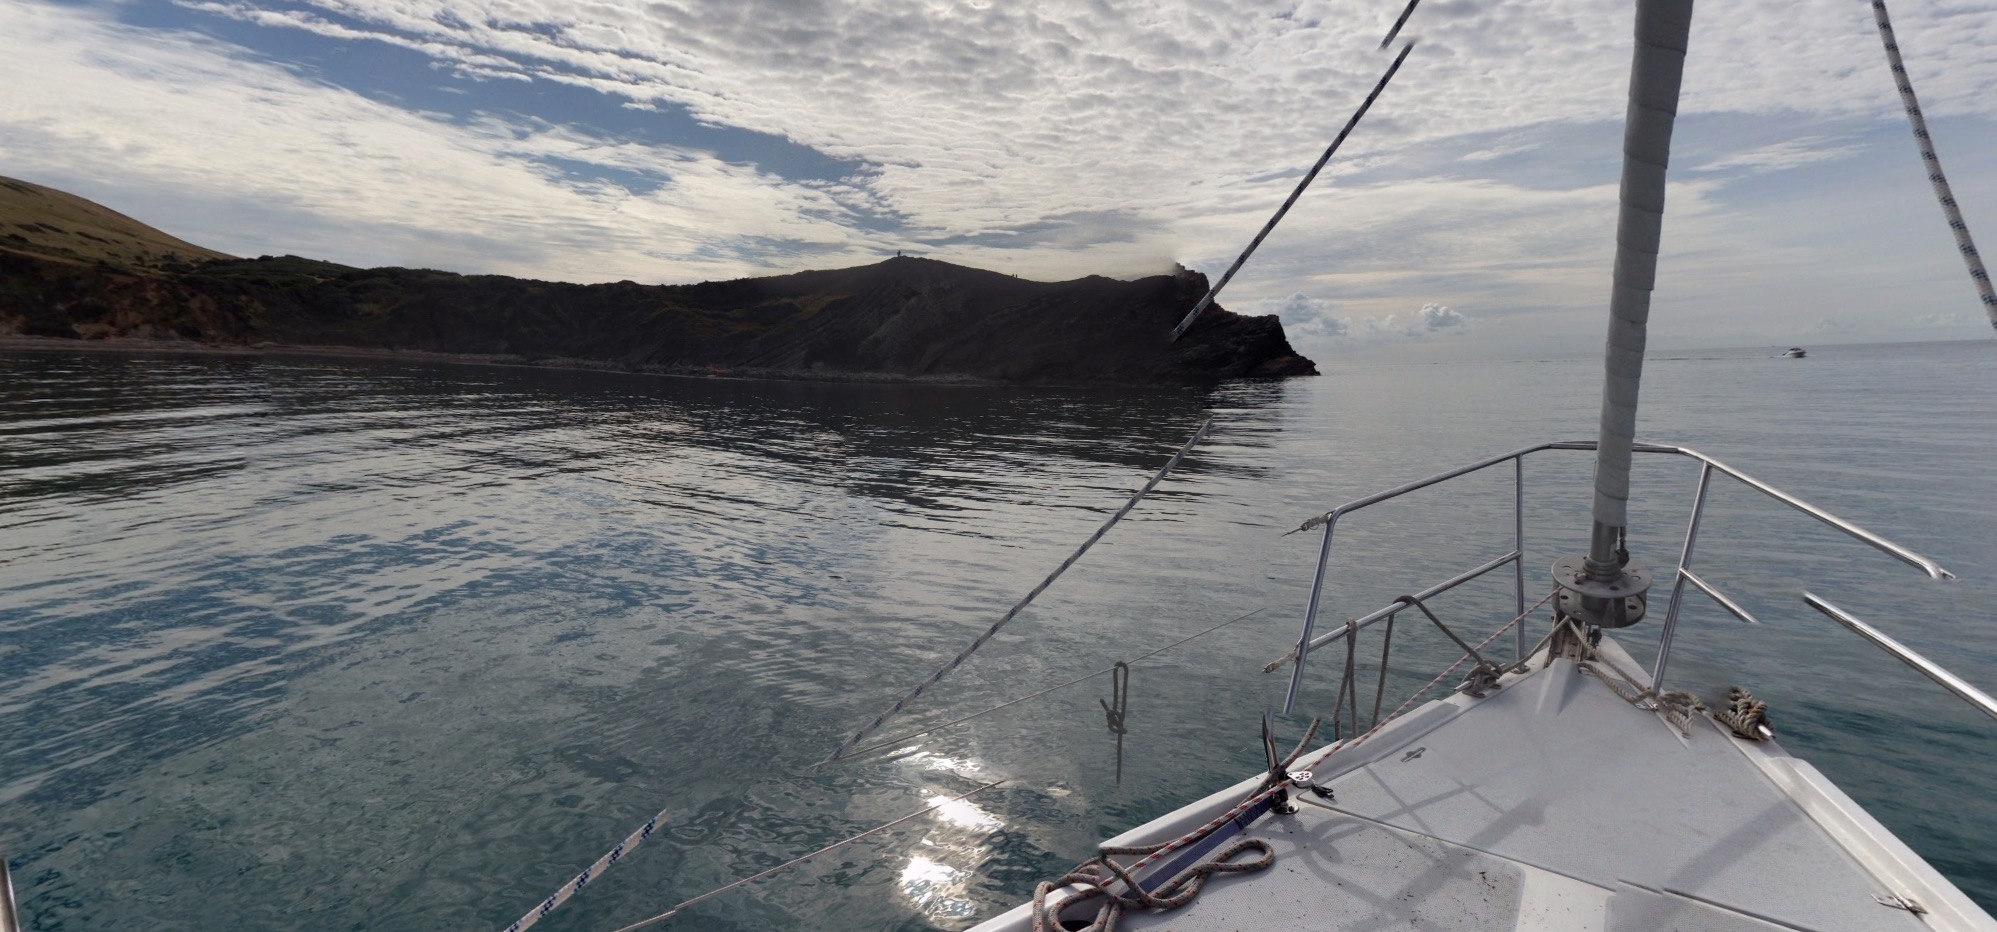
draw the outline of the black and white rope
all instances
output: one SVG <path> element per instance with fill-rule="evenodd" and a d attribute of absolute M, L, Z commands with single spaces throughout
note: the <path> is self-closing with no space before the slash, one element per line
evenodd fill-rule
<path fill-rule="evenodd" d="M 1997 329 L 1997 293 L 1982 261 L 1944 173 L 1903 61 L 1888 15 L 1884 0 L 1871 0 L 1876 22 L 1896 85 L 1922 155 L 1927 174 L 1971 276 L 1992 327 Z"/>
<path fill-rule="evenodd" d="M 667 812 L 662 810 L 556 892 L 506 928 L 505 932 L 524 932 L 573 896 L 592 880 L 600 875 L 611 865 L 616 863 L 656 831 Z"/>
<path fill-rule="evenodd" d="M 1409 0 L 1402 12 L 1378 46 L 1378 50 L 1385 50 L 1400 33 L 1414 12 L 1420 0 Z"/>
<path fill-rule="evenodd" d="M 1221 277 L 1173 330 L 1171 340 L 1177 340 L 1213 302 L 1217 296 L 1283 218 L 1321 171 L 1375 101 L 1412 50 L 1413 42 L 1405 45 L 1361 104 L 1313 166 L 1303 177 L 1290 195 Z"/>

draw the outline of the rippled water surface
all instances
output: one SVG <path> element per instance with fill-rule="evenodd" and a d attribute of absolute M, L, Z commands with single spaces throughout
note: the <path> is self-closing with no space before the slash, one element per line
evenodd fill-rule
<path fill-rule="evenodd" d="M 662 807 L 664 828 L 538 928 L 608 930 L 861 829 L 1003 777 L 1005 785 L 659 924 L 666 929 L 959 929 L 1016 903 L 1108 835 L 1233 782 L 1258 766 L 1257 719 L 1284 684 L 1258 671 L 1295 637 L 1316 538 L 1282 533 L 1322 508 L 1455 464 L 1542 440 L 1591 438 L 1599 365 L 1588 358 L 1437 364 L 1341 363 L 1322 378 L 1198 391 L 1071 391 L 684 380 L 388 362 L 56 353 L 0 353 L 0 833 L 30 929 L 502 928 Z M 1672 666 L 1686 685 L 1748 684 L 1769 703 L 1781 735 L 1988 908 L 1997 905 L 1997 726 L 1812 614 L 1796 596 L 1806 585 L 1986 686 L 1997 686 L 1997 349 L 1988 343 L 1821 348 L 1799 362 L 1750 351 L 1655 355 L 1647 368 L 1642 435 L 1700 448 L 1935 558 L 1964 578 L 1943 586 L 1733 484 L 1717 484 L 1697 562 L 1768 624 L 1748 629 L 1694 597 Z M 1346 618 L 1509 549 L 1511 477 L 1507 471 L 1371 510 L 1341 526 L 1326 618 Z M 1214 437 L 1065 579 L 888 731 L 920 729 L 1095 670 L 1259 608 L 1259 614 L 1135 666 L 1121 785 L 1094 680 L 857 761 L 813 769 L 848 734 L 978 634 L 1096 527 L 1210 413 Z M 1587 455 L 1548 452 L 1527 466 L 1529 584 L 1539 596 L 1552 557 L 1585 545 Z M 1632 550 L 1655 566 L 1674 564 L 1695 471 L 1681 460 L 1640 459 Z M 1446 617 L 1484 628 L 1510 616 L 1511 580 L 1501 573 L 1436 601 Z M 1406 692 L 1452 658 L 1435 637 L 1397 638 L 1388 691 Z M 1316 666 L 1303 705 L 1324 712 L 1337 682 Z M 1655 623 L 1624 638 L 1647 658 Z"/>

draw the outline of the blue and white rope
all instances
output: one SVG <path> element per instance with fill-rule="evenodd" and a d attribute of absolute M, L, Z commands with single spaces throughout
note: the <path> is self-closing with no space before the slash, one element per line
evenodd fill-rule
<path fill-rule="evenodd" d="M 928 689 L 956 669 L 1047 589 L 1123 518 L 1174 469 L 1188 452 L 1206 435 L 1214 421 L 1209 416 L 1194 434 L 1147 483 L 1136 492 L 1075 551 L 1033 589 L 965 649 L 896 702 L 887 710 L 848 739 L 820 765 L 837 761 L 891 718 L 899 713 Z"/>
<path fill-rule="evenodd" d="M 504 932 L 523 932 L 569 899 L 591 881 L 653 834 L 666 815 L 666 811 L 662 810 L 556 892 L 506 928 Z"/>

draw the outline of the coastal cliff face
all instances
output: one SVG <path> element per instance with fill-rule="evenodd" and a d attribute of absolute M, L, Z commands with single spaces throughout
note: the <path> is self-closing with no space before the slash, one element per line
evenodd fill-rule
<path fill-rule="evenodd" d="M 1207 290 L 1206 277 L 1190 272 L 1125 281 L 1098 277 L 1048 284 L 926 259 L 898 258 L 865 267 L 691 285 L 571 284 L 393 268 L 365 270 L 292 257 L 240 260 L 161 252 L 144 261 L 66 254 L 47 241 L 64 228 L 47 219 L 35 221 L 43 242 L 8 241 L 7 214 L 0 210 L 0 333 L 83 339 L 118 337 L 242 346 L 270 344 L 463 354 L 524 361 L 597 364 L 636 371 L 975 380 L 1023 383 L 1159 383 L 1316 374 L 1315 364 L 1293 352 L 1276 317 L 1243 317 L 1213 306 L 1178 342 L 1168 341 L 1171 328 Z"/>

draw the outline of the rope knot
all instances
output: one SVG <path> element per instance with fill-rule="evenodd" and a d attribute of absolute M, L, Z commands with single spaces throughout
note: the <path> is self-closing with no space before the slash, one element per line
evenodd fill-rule
<path fill-rule="evenodd" d="M 1459 689 L 1474 698 L 1483 698 L 1490 692 L 1500 688 L 1499 679 L 1503 673 L 1503 668 L 1488 660 L 1483 660 L 1476 664 L 1468 674 Z"/>
<path fill-rule="evenodd" d="M 1747 740 L 1760 741 L 1771 740 L 1775 734 L 1766 714 L 1767 704 L 1755 698 L 1745 689 L 1737 685 L 1730 688 L 1728 708 L 1714 712 L 1714 718 L 1729 727 L 1735 735 Z"/>

